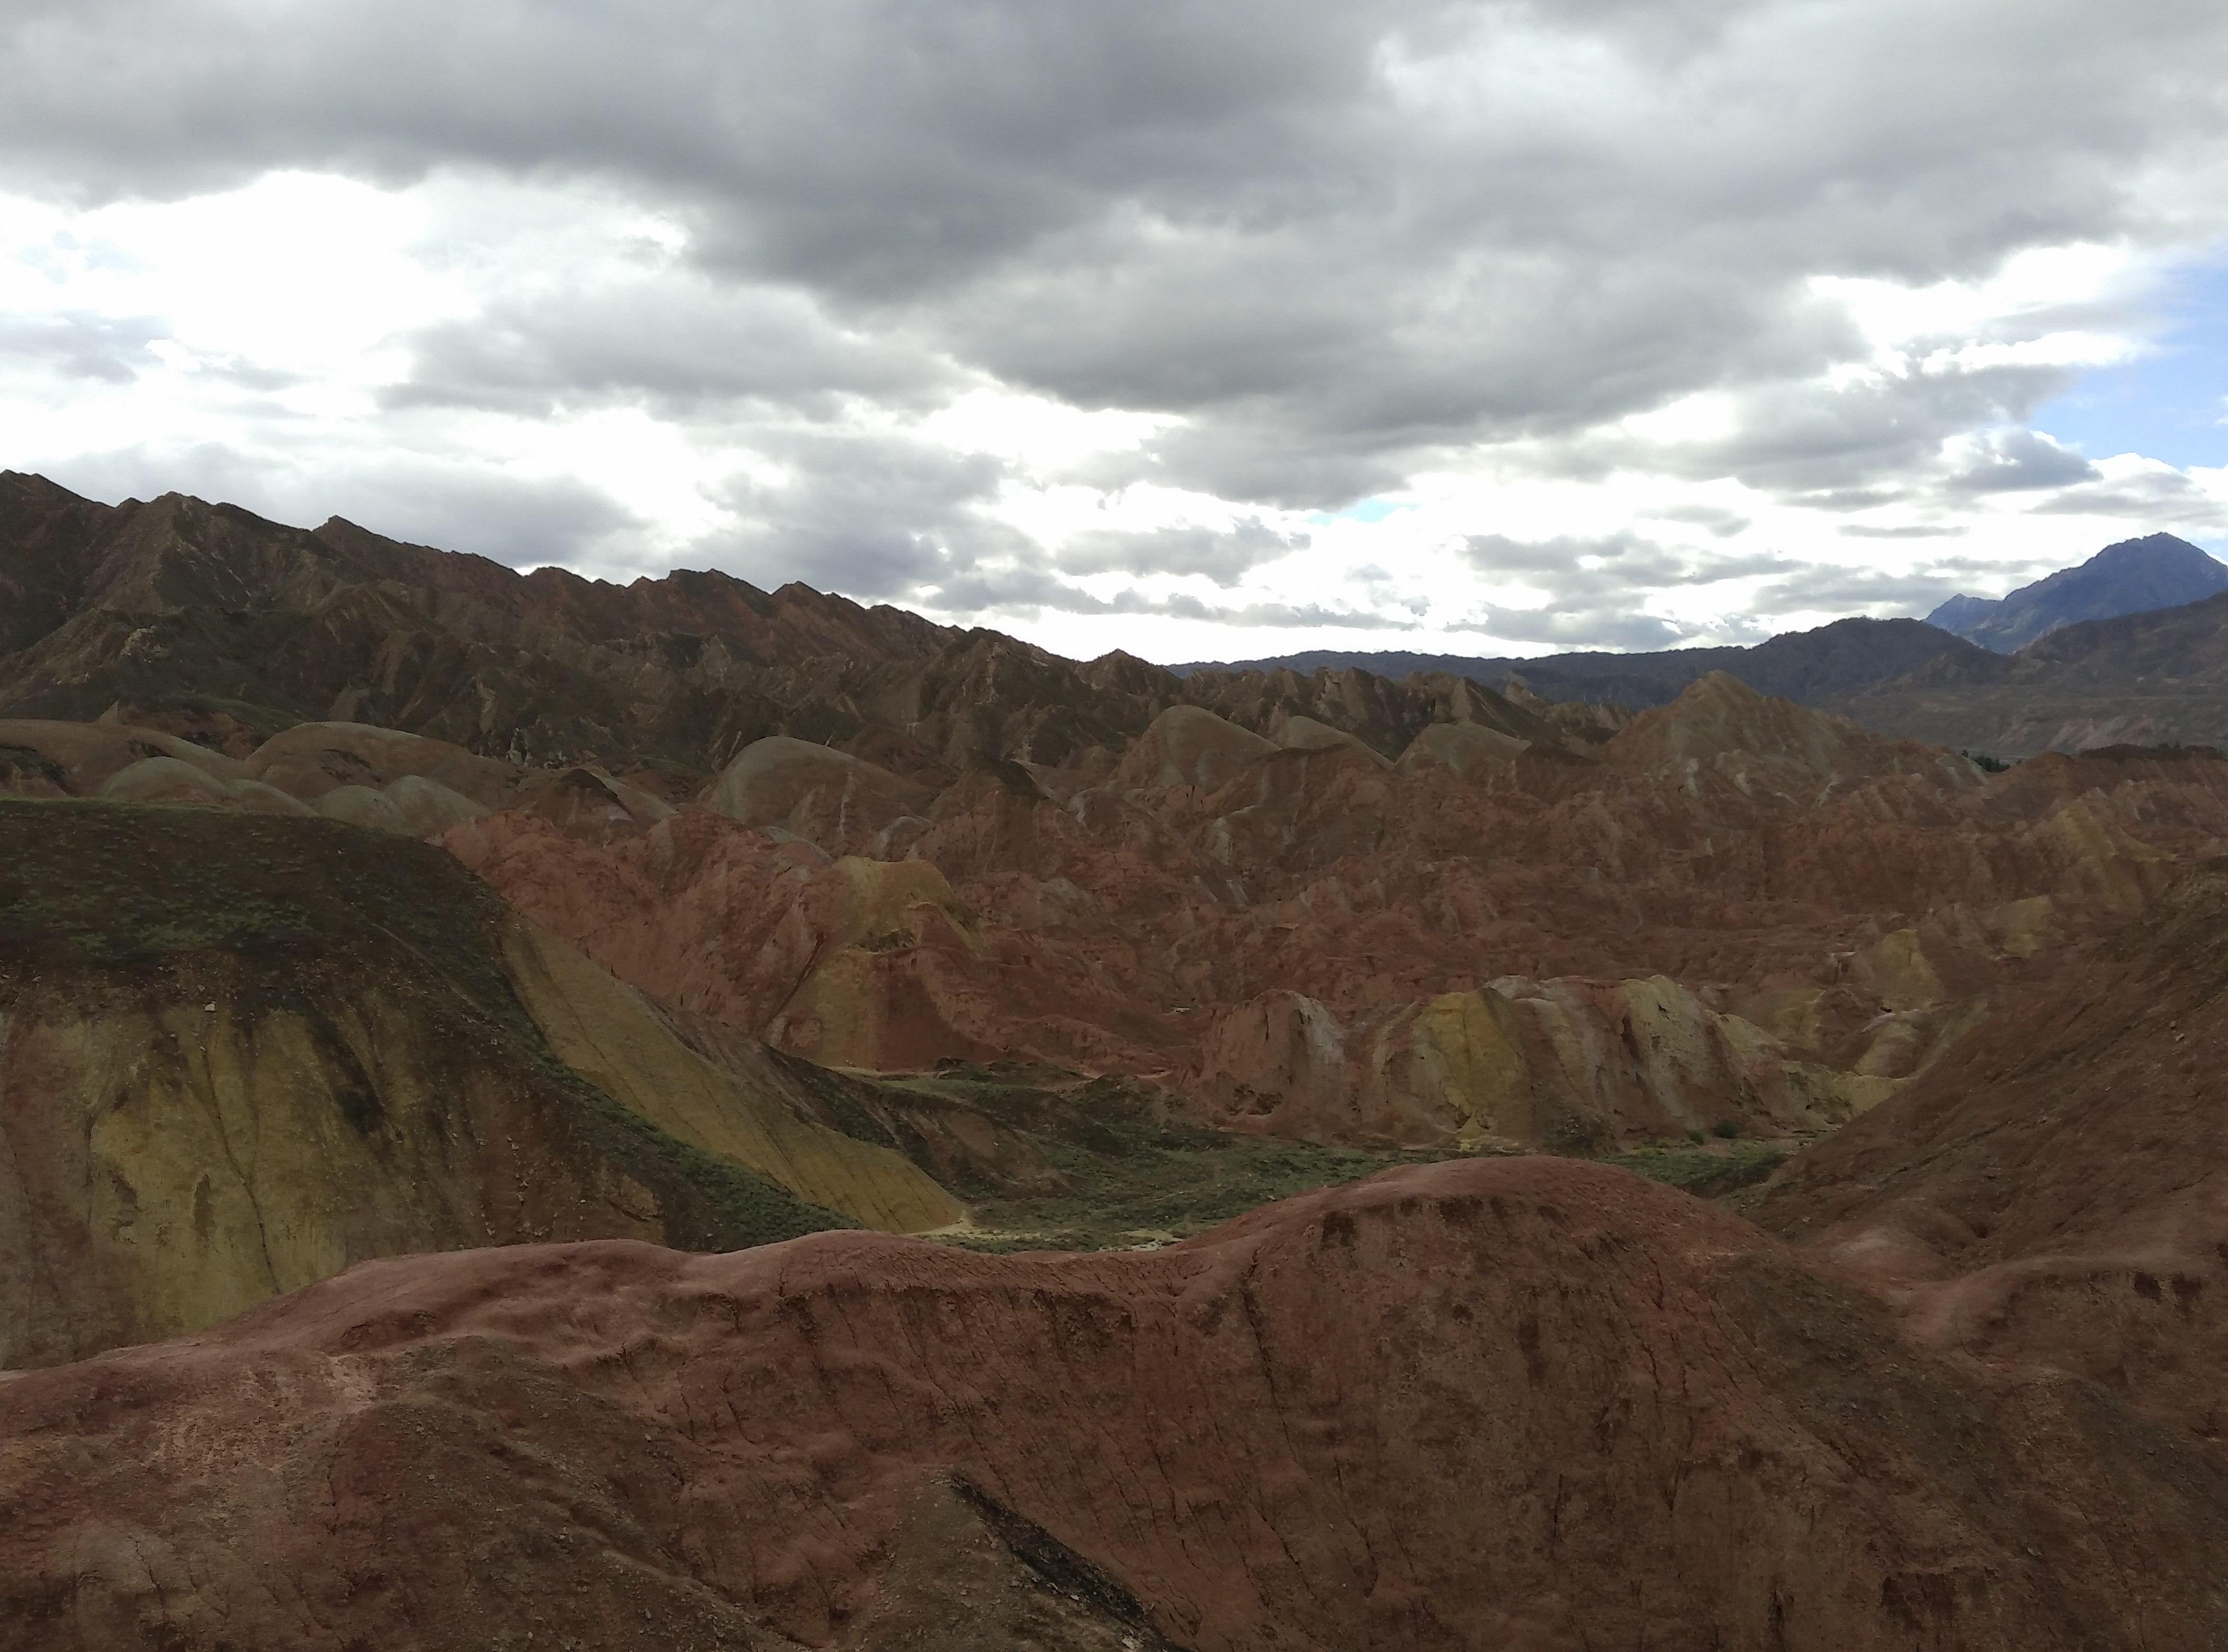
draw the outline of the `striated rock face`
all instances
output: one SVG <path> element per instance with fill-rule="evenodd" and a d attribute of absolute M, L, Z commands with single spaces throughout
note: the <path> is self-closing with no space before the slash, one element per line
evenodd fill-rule
<path fill-rule="evenodd" d="M 717 1258 L 619 1244 L 514 1249 L 370 1264 L 195 1339 L 0 1383 L 0 1498 L 34 1514 L 0 1526 L 0 1620 L 22 1646 L 487 1647 L 685 1645 L 1470 1648 L 1524 1645 L 1811 1649 L 2206 1646 L 2227 1633 L 2216 1563 L 2228 1534 L 2228 1476 L 2213 1453 L 2147 1423 L 2097 1387 L 2046 1373 L 1943 1361 L 1899 1338 L 1885 1314 L 1734 1218 L 1613 1170 L 1534 1159 L 1442 1164 L 1271 1207 L 1201 1239 L 1148 1255 L 989 1258 L 875 1236 L 831 1235 Z"/>
<path fill-rule="evenodd" d="M 1151 1053 L 1181 1036 L 1175 1021 L 1130 1002 L 1054 938 L 1008 926 L 986 932 L 979 912 L 959 899 L 934 861 L 832 858 L 806 842 L 779 840 L 709 814 L 690 811 L 608 850 L 568 840 L 544 823 L 506 814 L 465 824 L 442 841 L 524 914 L 653 996 L 827 1063 L 886 1069 L 928 1066 L 941 1059 L 982 1060 L 1021 1051 L 1095 1070 L 1146 1071 L 1168 1064 Z"/>
<path fill-rule="evenodd" d="M 817 745 L 784 737 L 768 737 L 746 748 L 703 795 L 706 807 L 749 827 L 777 827 L 838 852 L 881 850 L 887 858 L 893 826 L 909 818 L 923 828 L 931 791 L 863 759 Z"/>
<path fill-rule="evenodd" d="M 2228 842 L 2228 765 L 2134 753 L 2043 759 L 1990 778 L 1956 756 L 1885 740 L 1717 677 L 1630 724 L 1588 761 L 1474 725 L 1444 724 L 1394 767 L 1344 739 L 1280 747 L 1192 708 L 1173 711 L 1104 774 L 1007 763 L 971 766 L 907 819 L 902 848 L 840 753 L 811 758 L 836 777 L 784 817 L 822 833 L 815 844 L 692 810 L 603 848 L 509 812 L 467 823 L 442 840 L 531 918 L 650 995 L 820 1060 L 883 1070 L 1008 1056 L 1153 1079 L 1214 1119 L 1286 1134 L 1408 1143 L 1606 1143 L 1731 1123 L 1769 1135 L 1828 1128 L 1879 1101 L 2022 979 L 2039 954 L 2141 912 L 2189 860 Z M 882 860 L 855 853 L 861 833 L 880 839 Z"/>
<path fill-rule="evenodd" d="M 682 1042 L 660 1011 L 571 949 L 528 928 L 447 854 L 336 823 L 67 802 L 0 801 L 0 1367 L 44 1364 L 198 1327 L 370 1257 L 527 1240 L 628 1237 L 722 1249 L 854 1222 L 917 1231 L 964 1220 L 959 1203 L 900 1154 L 801 1117 L 781 1088 L 707 1060 Z"/>
<path fill-rule="evenodd" d="M 1418 733 L 1399 757 L 1399 765 L 1404 772 L 1428 764 L 1440 765 L 1467 778 L 1489 763 L 1510 761 L 1530 748 L 1530 742 L 1479 724 L 1469 723 L 1435 724 Z"/>
<path fill-rule="evenodd" d="M 1163 712 L 1125 753 L 1115 772 L 1115 783 L 1121 787 L 1190 787 L 1212 793 L 1277 748 L 1275 744 L 1199 707 L 1178 706 Z"/>
<path fill-rule="evenodd" d="M 579 952 L 526 925 L 512 925 L 503 937 L 503 956 L 522 1002 L 560 1060 L 669 1135 L 707 1153 L 747 1168 L 799 1197 L 876 1228 L 913 1233 L 964 1223 L 965 1207 L 902 1155 L 799 1118 L 782 1099 L 690 1049 L 650 1004 Z"/>
<path fill-rule="evenodd" d="M 1919 772 L 1952 790 L 1977 786 L 1982 775 L 1969 760 L 1911 742 L 1886 740 L 1846 720 L 1764 695 L 1725 672 L 1712 672 L 1700 678 L 1670 705 L 1643 713 L 1604 745 L 1602 755 L 1611 763 L 1693 781 L 1700 769 L 1708 765 L 1746 795 L 1760 784 L 1782 790 L 1798 798 L 1898 773 Z"/>
<path fill-rule="evenodd" d="M 1912 1334 L 1937 1347 L 1990 1358 L 2040 1360 L 2084 1376 L 2192 1438 L 2228 1440 L 2228 1402 L 2218 1377 L 2228 1360 L 2228 1143 L 2219 1126 L 2228 1099 L 2228 870 L 2217 861 L 2178 882 L 2136 925 L 2115 938 L 2044 955 L 2044 976 L 2017 1002 L 1969 1035 L 1891 1104 L 1790 1162 L 1757 1209 L 1760 1220 L 1881 1289 L 1899 1305 Z"/>
<path fill-rule="evenodd" d="M 586 841 L 603 842 L 633 834 L 674 812 L 671 804 L 592 765 L 552 771 L 481 758 L 446 742 L 375 726 L 343 722 L 298 723 L 238 759 L 160 731 L 119 724 L 0 719 L 0 795 L 102 797 L 118 802 L 175 803 L 334 819 L 405 836 L 428 838 L 492 810 L 515 810 L 535 815 Z"/>
<path fill-rule="evenodd" d="M 1676 982 L 1661 976 L 1618 983 L 1497 981 L 1477 991 L 1446 995 L 1341 1023 L 1322 1003 L 1291 992 L 1271 993 L 1216 1016 L 1200 1041 L 1193 1086 L 1213 1119 L 1303 1136 L 1510 1149 L 1541 1145 L 1582 1151 L 1611 1140 L 1678 1135 L 1725 1123 L 1767 1136 L 1813 1132 L 1838 1126 L 1897 1091 L 1898 1075 L 1834 1067 L 1795 1056 L 1783 1040 L 1738 1015 L 1715 1012 Z"/>

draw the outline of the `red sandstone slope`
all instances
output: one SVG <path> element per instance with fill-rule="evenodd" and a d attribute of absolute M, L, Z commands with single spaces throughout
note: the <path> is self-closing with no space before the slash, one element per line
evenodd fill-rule
<path fill-rule="evenodd" d="M 2045 1360 L 2089 1377 L 2199 1439 L 2228 1437 L 2228 867 L 2218 861 L 2182 880 L 2125 934 L 2061 955 L 2039 988 L 1964 1041 L 1903 1096 L 1790 1162 L 1759 1205 L 1758 1220 L 1887 1291 L 1918 1335 L 1941 1347 L 1988 1356 Z"/>
<path fill-rule="evenodd" d="M 972 768 L 934 796 L 854 759 L 822 754 L 810 785 L 752 751 L 712 795 L 720 810 L 808 840 L 789 842 L 695 811 L 602 848 L 503 813 L 467 823 L 442 841 L 530 916 L 643 989 L 822 1060 L 886 1069 L 1000 1053 L 1162 1079 L 1212 1117 L 1299 1135 L 1528 1143 L 1674 1134 L 1729 1119 L 1767 1134 L 1824 1129 L 1892 1091 L 2065 939 L 2119 924 L 2174 878 L 2175 868 L 2228 842 L 2228 764 L 2137 754 L 2043 759 L 1988 781 L 1954 756 L 1889 740 L 1715 678 L 1616 735 L 1596 763 L 1506 746 L 1458 770 L 1437 760 L 1390 766 L 1347 742 L 1282 748 L 1192 707 L 1171 711 L 1103 776 L 1008 764 Z"/>
<path fill-rule="evenodd" d="M 927 1647 L 1452 1648 L 1888 1649 L 2201 1647 L 2228 1637 L 2216 1562 L 2228 1543 L 2228 1471 L 2082 1382 L 1943 1361 L 1898 1341 L 1887 1319 L 1736 1219 L 1620 1173 L 1550 1160 L 1443 1164 L 1271 1207 L 1202 1239 L 1150 1255 L 989 1259 L 878 1237 L 832 1236 L 713 1258 L 621 1244 L 518 1249 L 370 1264 L 199 1336 L 0 1383 L 0 1645 L 29 1648 Z"/>

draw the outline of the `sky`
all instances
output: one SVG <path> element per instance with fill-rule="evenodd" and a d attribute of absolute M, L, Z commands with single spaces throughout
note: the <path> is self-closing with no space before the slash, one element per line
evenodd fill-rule
<path fill-rule="evenodd" d="M 1754 641 L 1854 613 L 1921 615 L 1956 590 L 1993 596 L 2121 539 L 2162 529 L 2228 551 L 2228 7 L 2174 0 L 1599 0 L 1450 4 L 1431 0 L 11 0 L 0 19 L 0 462 L 107 501 L 182 490 L 308 526 L 337 515 L 394 537 L 614 579 L 717 567 L 770 589 L 791 580 L 1021 636 L 1067 655 L 1226 660 L 1322 648 L 1506 654 Z"/>

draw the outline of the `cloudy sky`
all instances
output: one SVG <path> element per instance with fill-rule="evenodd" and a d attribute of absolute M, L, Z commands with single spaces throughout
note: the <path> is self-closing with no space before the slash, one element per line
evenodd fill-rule
<path fill-rule="evenodd" d="M 109 500 L 182 490 L 306 524 L 337 513 L 392 535 L 616 579 L 713 565 L 770 586 L 791 579 L 1021 634 L 1066 653 L 1226 659 L 1319 647 L 1501 652 L 1749 639 L 1851 613 L 1922 613 L 1954 589 L 1988 593 L 2158 528 L 2228 549 L 2228 10 L 2212 0 L 1547 0 L 1543 4 L 1310 0 L 10 0 L 0 21 L 0 462 Z"/>

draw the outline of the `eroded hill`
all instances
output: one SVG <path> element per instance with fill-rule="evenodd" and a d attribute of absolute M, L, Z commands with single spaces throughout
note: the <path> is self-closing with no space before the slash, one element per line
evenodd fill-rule
<path fill-rule="evenodd" d="M 1898 1308 L 1912 1334 L 1939 1348 L 1988 1359 L 2033 1361 L 2080 1374 L 2186 1436 L 2218 1444 L 2228 1437 L 2228 1172 L 2221 1120 L 2228 1104 L 2228 862 L 2210 861 L 2190 873 L 2129 930 L 2057 954 L 2031 989 L 1960 1042 L 1931 1073 L 1873 1114 L 1791 1162 L 1753 1210 L 1758 1220 L 1879 1288 Z"/>
<path fill-rule="evenodd" d="M 828 759 L 811 785 L 745 759 L 733 786 L 635 836 L 596 845 L 522 813 L 490 813 L 441 839 L 523 911 L 649 993 L 824 1062 L 885 1070 L 1015 1056 L 1161 1083 L 1208 1120 L 1297 1137 L 1429 1145 L 1588 1147 L 1719 1128 L 1780 1136 L 1830 1129 L 1896 1091 L 2046 950 L 2139 911 L 2186 859 L 2228 839 L 2228 766 L 2206 757 L 2056 757 L 1993 779 L 1951 754 L 1902 746 L 1716 677 L 1616 735 L 1590 760 L 1508 743 L 1454 760 L 1429 736 L 1395 765 L 1349 741 L 1283 747 L 1189 708 L 1165 714 L 1105 777 L 1016 765 L 975 769 L 938 793 L 904 796 Z"/>
<path fill-rule="evenodd" d="M 2211 1646 L 2226 1633 L 2217 1561 L 2228 1542 L 2228 1472 L 2212 1449 L 2154 1424 L 2094 1386 L 2039 1369 L 1945 1359 L 1903 1336 L 1880 1307 L 1741 1221 L 1613 1169 L 1529 1158 L 1412 1169 L 1274 1207 L 1200 1239 L 1144 1256 L 989 1258 L 876 1236 L 827 1235 L 716 1258 L 624 1244 L 525 1247 L 371 1264 L 195 1339 L 0 1382 L 0 1498 L 36 1515 L 0 1526 L 0 1640 L 12 1645 L 485 1647 L 975 1648 L 1717 1647 L 1757 1652 Z"/>
<path fill-rule="evenodd" d="M 1458 675 L 1168 674 L 1118 654 L 1086 664 L 818 595 L 692 575 L 613 588 L 171 499 L 112 509 L 0 477 L 0 1646 L 918 1648 L 2148 1648 L 2227 1644 L 2220 1088 L 2228 765 L 2209 749 L 2112 746 L 2002 772 L 1706 674 L 1645 712 L 1495 694 Z M 2095 652 L 2080 625 L 1982 670 L 1950 649 L 1928 669 L 2025 672 Z M 1755 1215 L 1743 1216 L 1578 1156 L 1613 1158 Z"/>
<path fill-rule="evenodd" d="M 526 927 L 491 891 L 438 849 L 340 824 L 139 805 L 0 801 L 0 1367 L 49 1362 L 204 1325 L 368 1257 L 528 1240 L 624 1236 L 721 1250 L 857 1221 L 912 1230 L 961 1220 L 964 1207 L 900 1153 L 802 1119 L 778 1098 L 691 1053 L 640 996 L 567 947 Z"/>
<path fill-rule="evenodd" d="M 189 737 L 238 759 L 296 723 L 343 721 L 389 727 L 533 767 L 593 765 L 656 793 L 688 796 L 752 742 L 773 735 L 842 748 L 884 767 L 944 783 L 974 760 L 1004 758 L 1049 763 L 1110 759 L 1169 705 L 1192 699 L 1273 733 L 1290 714 L 1321 718 L 1395 751 L 1432 720 L 1468 714 L 1531 737 L 1546 726 L 1489 691 L 1461 681 L 1398 686 L 1355 672 L 1320 682 L 1290 673 L 1247 673 L 1188 686 L 1171 673 L 1118 653 L 1084 666 L 991 631 L 952 630 L 887 605 L 868 608 L 795 583 L 769 593 L 720 573 L 682 572 L 619 587 L 547 567 L 525 576 L 490 560 L 388 541 L 337 518 L 308 531 L 178 495 L 108 507 L 77 496 L 41 477 L 0 472 L 0 717 L 67 721 L 112 720 Z"/>

